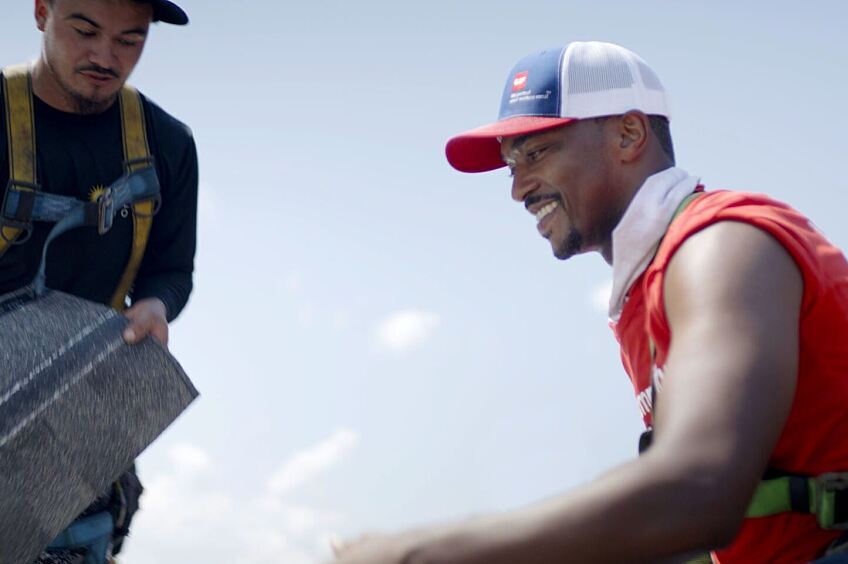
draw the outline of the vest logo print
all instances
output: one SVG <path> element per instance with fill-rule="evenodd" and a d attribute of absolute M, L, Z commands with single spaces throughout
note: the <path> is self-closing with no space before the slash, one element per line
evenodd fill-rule
<path fill-rule="evenodd" d="M 662 391 L 664 379 L 664 368 L 653 364 L 651 370 L 651 380 L 652 385 L 649 385 L 638 394 L 636 399 L 639 410 L 643 418 L 652 415 L 654 394 L 653 388 L 655 387 L 657 395 Z"/>
<path fill-rule="evenodd" d="M 528 71 L 523 71 L 516 74 L 513 80 L 513 84 L 512 89 L 513 92 L 523 90 L 526 86 L 528 78 Z"/>

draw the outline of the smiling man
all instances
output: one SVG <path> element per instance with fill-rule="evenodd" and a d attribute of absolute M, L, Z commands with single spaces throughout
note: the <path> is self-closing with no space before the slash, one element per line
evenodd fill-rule
<path fill-rule="evenodd" d="M 184 25 L 189 21 L 184 11 L 168 0 L 34 0 L 35 25 L 43 32 L 42 53 L 34 64 L 5 67 L 0 94 L 0 132 L 0 179 L 7 195 L 14 190 L 20 199 L 35 190 L 109 206 L 108 186 L 128 171 L 153 166 L 160 186 L 158 198 L 132 204 L 119 211 L 109 229 L 97 222 L 61 235 L 49 247 L 46 265 L 48 287 L 123 310 L 129 321 L 124 337 L 130 344 L 150 336 L 167 345 L 168 323 L 180 313 L 191 293 L 196 231 L 197 157 L 191 130 L 125 83 L 141 57 L 153 21 Z M 119 551 L 142 490 L 132 468 L 50 544 L 40 562 L 79 562 L 101 564 Z M 31 206 L 20 205 L 12 212 L 4 206 L 0 213 L 0 293 L 10 292 L 29 284 L 36 275 L 45 241 L 52 225 L 38 219 Z"/>
<path fill-rule="evenodd" d="M 641 58 L 620 46 L 597 42 L 579 42 L 523 58 L 508 75 L 498 121 L 452 138 L 445 147 L 450 164 L 462 172 L 481 172 L 508 166 L 512 176 L 512 197 L 536 217 L 538 230 L 560 260 L 595 250 L 613 267 L 613 288 L 609 314 L 647 431 L 640 445 L 641 457 L 572 492 L 522 510 L 391 536 L 371 536 L 338 548 L 339 561 L 348 564 L 464 564 L 681 561 L 707 551 L 721 563 L 844 561 L 842 530 L 848 523 L 848 307 L 848 262 L 800 213 L 761 194 L 705 190 L 698 179 L 675 167 L 666 95 L 657 75 Z"/>

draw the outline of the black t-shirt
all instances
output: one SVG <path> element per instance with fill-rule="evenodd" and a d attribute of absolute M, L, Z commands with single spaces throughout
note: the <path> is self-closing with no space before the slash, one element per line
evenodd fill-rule
<path fill-rule="evenodd" d="M 196 217 L 198 176 L 196 148 L 190 129 L 142 96 L 149 145 L 154 158 L 161 189 L 161 208 L 154 218 L 149 240 L 131 295 L 133 301 L 155 296 L 166 304 L 169 320 L 175 318 L 185 305 L 192 288 L 193 262 L 196 244 Z M 34 104 L 38 182 L 42 191 L 90 201 L 98 188 L 108 186 L 124 173 L 120 110 L 118 102 L 101 114 L 81 115 L 59 111 L 35 97 Z M 133 237 L 132 210 L 124 209 L 118 213 L 110 231 L 101 236 L 94 227 L 80 227 L 58 237 L 48 248 L 46 275 L 47 287 L 101 303 L 108 304 L 127 265 Z M 37 273 L 45 240 L 53 223 L 35 222 L 32 237 L 25 243 L 11 246 L 0 260 L 0 293 L 9 292 L 30 283 Z M 0 112 L 0 189 L 5 193 L 9 175 L 5 112 Z M 5 107 L 4 94 L 0 84 L 0 108 Z"/>

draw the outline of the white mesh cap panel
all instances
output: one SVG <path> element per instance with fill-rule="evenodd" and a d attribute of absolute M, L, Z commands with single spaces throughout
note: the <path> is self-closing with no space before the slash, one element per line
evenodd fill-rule
<path fill-rule="evenodd" d="M 645 88 L 654 90 L 665 91 L 657 75 L 645 62 L 640 59 L 637 63 Z"/>
<path fill-rule="evenodd" d="M 563 59 L 562 80 L 563 102 L 561 108 L 561 116 L 581 119 L 610 115 L 619 115 L 632 110 L 639 110 L 649 115 L 669 116 L 665 92 L 656 74 L 639 56 L 624 48 L 613 44 L 601 42 L 573 42 L 567 46 Z"/>
<path fill-rule="evenodd" d="M 623 54 L 615 50 L 611 50 L 596 42 L 574 43 L 566 55 L 568 72 L 567 81 L 567 95 L 593 93 L 622 88 L 629 88 L 633 86 L 635 80 L 627 61 Z"/>

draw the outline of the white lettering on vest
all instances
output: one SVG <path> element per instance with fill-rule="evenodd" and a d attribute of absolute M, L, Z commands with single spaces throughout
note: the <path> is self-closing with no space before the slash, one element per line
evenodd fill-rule
<path fill-rule="evenodd" d="M 640 392 L 637 396 L 637 403 L 641 414 L 643 418 L 652 413 L 653 405 L 653 391 L 651 385 Z M 654 365 L 651 370 L 652 374 L 651 379 L 652 384 L 656 389 L 656 393 L 659 394 L 662 390 L 664 378 L 664 369 Z"/>

